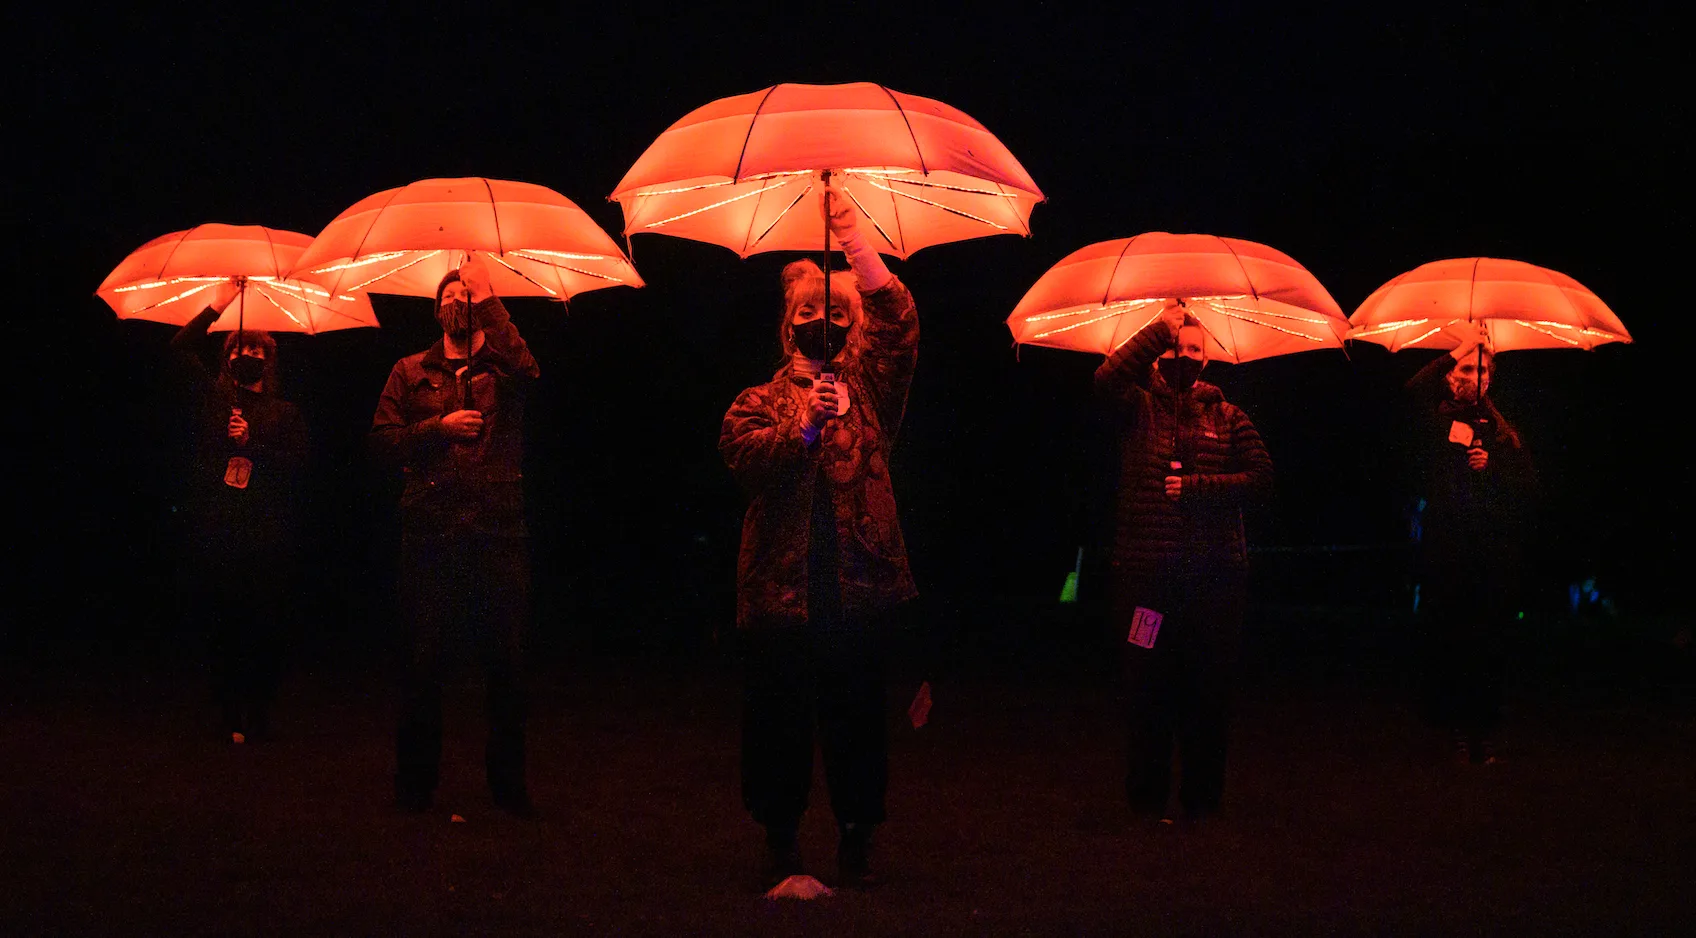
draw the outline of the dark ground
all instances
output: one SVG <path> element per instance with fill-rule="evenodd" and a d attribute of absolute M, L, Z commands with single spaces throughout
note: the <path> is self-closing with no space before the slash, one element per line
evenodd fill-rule
<path fill-rule="evenodd" d="M 21 934 L 1114 934 L 1147 933 L 1679 933 L 1694 920 L 1688 885 L 1696 879 L 1696 722 L 1690 649 L 1670 641 L 1677 624 L 1604 620 L 1592 632 L 1567 619 L 1530 618 L 1520 634 L 1500 766 L 1456 767 L 1409 703 L 1405 617 L 1385 611 L 1258 608 L 1251 623 L 1251 661 L 1238 706 L 1226 817 L 1196 830 L 1127 827 L 1118 798 L 1120 735 L 1104 648 L 1085 639 L 1087 610 L 1021 612 L 1001 607 L 1053 642 L 952 640 L 942 660 L 931 726 L 894 732 L 891 819 L 879 839 L 885 887 L 808 904 L 774 904 L 757 897 L 758 832 L 741 810 L 736 787 L 737 683 L 733 660 L 717 652 L 659 657 L 560 643 L 538 650 L 530 774 L 541 820 L 515 822 L 491 808 L 481 782 L 481 701 L 471 677 L 450 692 L 447 755 L 436 811 L 402 818 L 388 804 L 395 699 L 383 651 L 367 642 L 323 640 L 300 652 L 284 688 L 275 741 L 236 748 L 215 739 L 192 643 L 172 638 L 73 647 L 42 642 L 13 656 L 1 690 L 0 933 Z M 802 843 L 821 876 L 832 872 L 834 841 L 820 789 Z M 917 681 L 907 657 L 890 689 L 893 720 Z"/>

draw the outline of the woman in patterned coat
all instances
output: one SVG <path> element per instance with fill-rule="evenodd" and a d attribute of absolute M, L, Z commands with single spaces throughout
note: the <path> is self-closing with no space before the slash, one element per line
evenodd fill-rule
<path fill-rule="evenodd" d="M 738 622 L 747 654 L 741 765 L 744 803 L 766 830 L 771 883 L 802 872 L 796 834 L 810 787 L 815 718 L 839 832 L 838 866 L 842 883 L 859 887 L 872 881 L 867 855 L 872 828 L 884 820 L 887 762 L 883 662 L 885 627 L 892 607 L 915 596 L 889 474 L 889 456 L 901 422 L 916 360 L 918 325 L 913 298 L 860 235 L 854 205 L 828 191 L 828 222 L 852 269 L 831 276 L 827 311 L 825 277 L 811 261 L 794 261 L 783 270 L 785 307 L 779 334 L 787 360 L 771 380 L 741 392 L 724 418 L 718 448 L 749 497 L 738 564 Z"/>

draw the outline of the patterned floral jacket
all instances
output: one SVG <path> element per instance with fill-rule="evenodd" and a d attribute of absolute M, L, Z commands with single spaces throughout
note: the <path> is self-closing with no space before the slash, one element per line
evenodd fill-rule
<path fill-rule="evenodd" d="M 767 383 L 743 391 L 728 410 L 722 425 L 718 449 L 750 500 L 744 522 L 738 566 L 738 625 L 742 628 L 786 627 L 807 620 L 807 559 L 813 498 L 825 493 L 833 499 L 838 539 L 838 572 L 843 612 L 851 617 L 884 609 L 917 595 L 910 571 L 889 475 L 888 457 L 900 426 L 916 361 L 919 328 L 914 302 L 907 288 L 894 277 L 881 288 L 863 296 L 865 348 L 838 376 L 848 389 L 849 413 L 828 422 L 814 446 L 806 446 L 801 431 L 809 381 L 787 364 Z M 828 493 L 815 491 L 821 466 L 829 483 Z"/>

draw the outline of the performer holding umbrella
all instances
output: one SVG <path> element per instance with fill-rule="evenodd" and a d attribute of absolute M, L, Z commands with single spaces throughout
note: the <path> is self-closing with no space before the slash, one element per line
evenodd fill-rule
<path fill-rule="evenodd" d="M 1496 760 L 1492 738 L 1499 721 L 1509 628 L 1519 604 L 1536 478 L 1524 440 L 1489 395 L 1497 352 L 1533 348 L 1593 348 L 1606 343 L 1632 341 L 1621 322 L 1596 295 L 1563 274 L 1518 261 L 1489 258 L 1462 258 L 1431 262 L 1397 277 L 1375 291 L 1351 317 L 1351 336 L 1390 347 L 1447 349 L 1426 365 L 1406 384 L 1409 458 L 1424 507 L 1418 558 L 1424 704 L 1430 717 L 1450 734 L 1456 761 L 1485 765 Z"/>
<path fill-rule="evenodd" d="M 1086 246 L 1063 259 L 1033 285 L 1007 322 L 1018 342 L 1106 354 L 1094 381 L 1115 416 L 1119 469 L 1111 584 L 1114 621 L 1123 646 L 1127 732 L 1126 796 L 1134 813 L 1166 822 L 1174 742 L 1182 760 L 1178 800 L 1192 822 L 1216 813 L 1222 805 L 1230 705 L 1246 599 L 1247 552 L 1241 509 L 1271 492 L 1272 463 L 1259 434 L 1246 414 L 1200 377 L 1211 358 L 1237 362 L 1314 349 L 1339 348 L 1347 324 L 1333 300 L 1314 277 L 1289 257 L 1262 244 L 1207 235 L 1152 233 Z"/>
<path fill-rule="evenodd" d="M 333 218 L 297 262 L 298 275 L 338 294 L 377 291 L 430 297 L 444 337 L 427 350 L 395 364 L 372 421 L 371 440 L 379 461 L 403 471 L 401 597 L 411 644 L 397 744 L 396 798 L 408 813 L 428 810 L 438 781 L 442 731 L 440 693 L 447 643 L 468 631 L 486 669 L 490 728 L 485 766 L 495 803 L 515 816 L 533 815 L 524 774 L 525 709 L 519 663 L 529 615 L 529 560 L 521 473 L 524 395 L 539 368 L 500 301 L 500 295 L 547 297 L 565 307 L 578 293 L 643 283 L 616 243 L 571 200 L 544 186 L 509 180 L 467 177 L 426 179 L 368 196 Z"/>
<path fill-rule="evenodd" d="M 811 898 L 820 887 L 803 873 L 796 835 L 810 784 L 815 715 L 840 835 L 837 867 L 846 886 L 869 886 L 871 829 L 883 821 L 887 768 L 882 638 L 893 606 L 916 595 L 897 517 L 888 461 L 902 417 L 917 354 L 918 323 L 911 294 L 884 266 L 880 253 L 905 258 L 926 246 L 1000 234 L 1029 235 L 1028 216 L 1043 196 L 1015 157 L 975 119 L 941 102 L 863 82 L 833 85 L 784 84 L 708 103 L 675 122 L 639 158 L 611 196 L 623 209 L 626 236 L 655 232 L 721 245 L 743 257 L 772 250 L 824 251 L 824 269 L 807 259 L 784 268 L 784 312 L 778 330 L 787 361 L 772 380 L 742 392 L 723 421 L 719 450 L 749 496 L 738 569 L 738 624 L 747 649 L 741 762 L 744 804 L 766 831 L 772 897 Z M 908 712 L 915 728 L 926 721 L 931 695 L 926 681 Z M 852 272 L 829 274 L 831 247 L 846 253 Z"/>
<path fill-rule="evenodd" d="M 181 326 L 171 343 L 173 356 L 193 395 L 195 451 L 186 506 L 191 539 L 186 558 L 191 606 L 207 628 L 215 693 L 226 738 L 235 744 L 266 736 L 285 644 L 284 625 L 299 547 L 300 490 L 307 459 L 307 432 L 298 409 L 280 395 L 276 343 L 270 331 L 309 333 L 377 325 L 367 299 L 334 293 L 284 276 L 312 239 L 297 232 L 211 223 L 155 238 L 126 257 L 96 291 L 121 318 L 138 318 Z M 225 331 L 214 370 L 204 366 L 200 347 L 209 331 Z"/>
<path fill-rule="evenodd" d="M 475 255 L 444 276 L 437 290 L 436 315 L 443 337 L 429 349 L 397 361 L 384 388 L 372 424 L 371 439 L 376 458 L 403 471 L 401 592 L 403 616 L 411 634 L 397 744 L 396 797 L 399 808 L 412 814 L 428 810 L 438 783 L 442 740 L 441 692 L 447 648 L 468 637 L 484 666 L 488 704 L 487 778 L 496 806 L 521 817 L 534 814 L 525 779 L 525 703 L 519 671 L 529 612 L 529 564 L 522 485 L 523 411 L 526 386 L 539 375 L 538 366 L 491 285 L 487 266 Z"/>

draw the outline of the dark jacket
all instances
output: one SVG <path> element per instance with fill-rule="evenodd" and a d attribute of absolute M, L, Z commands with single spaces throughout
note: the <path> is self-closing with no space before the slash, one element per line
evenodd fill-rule
<path fill-rule="evenodd" d="M 403 358 L 394 366 L 381 395 L 369 436 L 373 457 L 380 465 L 401 470 L 406 478 L 400 504 L 406 536 L 447 536 L 470 533 L 494 536 L 526 535 L 522 494 L 523 408 L 528 383 L 539 375 L 538 366 L 497 296 L 476 304 L 471 313 L 483 327 L 485 341 L 472 358 L 471 402 L 467 404 L 461 378 L 451 372 L 441 339 L 424 352 Z M 473 441 L 450 440 L 442 425 L 442 416 L 461 409 L 479 410 L 486 421 L 483 433 Z"/>
<path fill-rule="evenodd" d="M 1134 335 L 1096 370 L 1095 386 L 1114 412 L 1118 426 L 1119 462 L 1113 565 L 1120 580 L 1247 570 L 1247 554 L 1241 508 L 1271 494 L 1272 463 L 1258 432 L 1240 409 L 1225 401 L 1218 387 L 1199 380 L 1188 392 L 1174 393 L 1154 366 L 1160 355 L 1173 346 L 1168 328 L 1158 320 Z M 1164 497 L 1164 478 L 1173 474 L 1182 476 L 1181 496 L 1175 502 Z M 1173 473 L 1174 453 L 1183 469 Z"/>
<path fill-rule="evenodd" d="M 1486 394 L 1480 404 L 1453 401 L 1446 379 L 1455 362 L 1451 355 L 1441 355 L 1422 368 L 1405 386 L 1409 408 L 1410 445 L 1416 495 L 1425 500 L 1419 556 L 1425 569 L 1461 566 L 1482 576 L 1504 578 L 1503 586 L 1511 585 L 1519 574 L 1536 486 L 1532 464 L 1521 437 Z M 1449 440 L 1455 422 L 1468 424 L 1489 456 L 1485 470 L 1475 472 L 1468 467 L 1466 446 Z"/>
<path fill-rule="evenodd" d="M 308 440 L 304 422 L 297 408 L 271 391 L 275 386 L 275 365 L 268 361 L 267 377 L 259 393 L 237 386 L 222 367 L 215 375 L 204 366 L 195 349 L 219 314 L 208 308 L 178 331 L 171 343 L 173 356 L 190 380 L 195 400 L 195 452 L 186 507 L 197 548 L 218 558 L 263 557 L 265 562 L 289 562 L 297 545 L 302 479 L 307 462 Z M 249 440 L 242 446 L 229 439 L 228 428 L 234 407 L 248 423 Z M 252 462 L 244 488 L 225 483 L 234 456 Z"/>
<path fill-rule="evenodd" d="M 862 617 L 916 596 L 897 513 L 887 462 L 901 423 L 916 360 L 919 327 L 913 299 L 906 287 L 893 278 L 879 290 L 863 295 L 865 349 L 839 373 L 839 382 L 848 386 L 849 413 L 828 422 L 815 444 L 808 448 L 801 433 L 809 380 L 786 365 L 768 382 L 741 392 L 723 419 L 719 444 L 721 455 L 750 499 L 744 522 L 738 566 L 738 625 L 744 628 L 792 625 L 807 621 L 810 523 L 821 468 L 828 479 L 836 526 L 836 558 L 842 613 Z"/>

